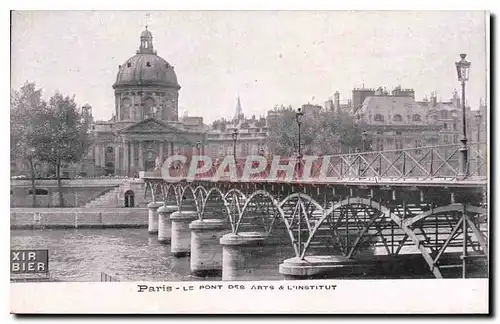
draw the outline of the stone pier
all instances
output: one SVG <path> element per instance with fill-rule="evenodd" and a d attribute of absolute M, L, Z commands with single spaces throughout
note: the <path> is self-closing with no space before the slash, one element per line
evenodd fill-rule
<path fill-rule="evenodd" d="M 166 206 L 162 206 L 157 209 L 158 216 L 158 242 L 165 244 L 169 244 L 171 241 L 171 236 L 172 232 L 171 227 L 171 221 L 170 217 L 173 212 L 178 211 L 177 206 L 171 205 Z"/>
<path fill-rule="evenodd" d="M 191 273 L 196 276 L 219 275 L 222 273 L 222 248 L 220 244 L 220 239 L 226 234 L 230 232 L 230 225 L 227 219 L 205 219 L 203 220 L 195 220 L 188 226 L 191 230 L 191 254 L 190 258 Z"/>
<path fill-rule="evenodd" d="M 192 221 L 196 220 L 198 216 L 197 212 L 193 211 L 177 211 L 172 213 L 170 217 L 171 221 L 171 251 L 173 255 L 177 257 L 181 257 L 189 255 L 191 250 L 191 231 L 189 225 Z"/>
<path fill-rule="evenodd" d="M 158 232 L 158 217 L 157 212 L 158 208 L 162 206 L 164 202 L 152 202 L 148 204 L 149 213 L 148 214 L 148 233 L 151 234 L 157 234 Z"/>

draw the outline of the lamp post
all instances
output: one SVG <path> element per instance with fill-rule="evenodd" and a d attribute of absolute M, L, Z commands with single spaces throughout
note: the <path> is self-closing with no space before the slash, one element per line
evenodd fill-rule
<path fill-rule="evenodd" d="M 298 127 L 298 158 L 300 159 L 302 158 L 301 145 L 301 129 L 302 119 L 304 114 L 301 110 L 301 108 L 298 108 L 296 114 L 296 120 Z"/>
<path fill-rule="evenodd" d="M 477 125 L 477 149 L 477 153 L 476 162 L 478 167 L 477 168 L 477 175 L 479 176 L 481 175 L 480 168 L 481 170 L 480 164 L 480 160 L 479 162 L 480 156 L 480 136 L 481 128 L 482 116 L 480 112 L 481 111 L 477 111 L 476 115 L 475 113 L 475 118 Z"/>
<path fill-rule="evenodd" d="M 465 85 L 469 78 L 469 70 L 471 63 L 465 60 L 467 54 L 460 54 L 461 60 L 455 63 L 457 72 L 458 80 L 461 84 L 462 90 L 462 135 L 461 142 L 462 144 L 459 150 L 460 154 L 459 163 L 459 176 L 466 177 L 468 174 L 468 158 L 467 137 L 466 126 L 465 89 Z"/>
<path fill-rule="evenodd" d="M 233 154 L 234 160 L 236 163 L 236 145 L 238 134 L 238 129 L 236 128 L 235 127 L 232 134 L 233 142 Z"/>
<path fill-rule="evenodd" d="M 362 152 L 365 152 L 365 144 L 367 137 L 367 133 L 368 132 L 364 131 L 361 133 L 362 143 Z"/>
<path fill-rule="evenodd" d="M 302 155 L 301 146 L 301 129 L 302 119 L 304 114 L 300 107 L 299 109 L 298 107 L 296 114 L 296 120 L 298 127 L 298 158 L 297 156 L 298 162 L 298 172 L 300 176 L 301 166 Z M 302 259 L 302 251 L 301 230 L 302 215 L 302 211 L 299 207 L 298 212 L 298 249 L 299 255 Z M 299 190 L 299 194 L 300 196 L 300 191 Z"/>
<path fill-rule="evenodd" d="M 35 179 L 36 175 L 35 170 L 35 168 L 33 160 L 36 152 L 35 148 L 31 147 L 30 147 L 27 152 L 28 161 L 30 166 L 31 175 L 32 195 L 32 199 L 33 199 L 32 203 L 32 207 L 35 208 L 36 206 L 36 198 Z"/>
<path fill-rule="evenodd" d="M 197 141 L 196 145 L 197 151 L 197 155 L 201 155 L 200 154 L 201 141 Z"/>

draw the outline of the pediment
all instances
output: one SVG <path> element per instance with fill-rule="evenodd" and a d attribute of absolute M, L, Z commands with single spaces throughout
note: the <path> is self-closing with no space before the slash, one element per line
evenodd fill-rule
<path fill-rule="evenodd" d="M 127 133 L 177 133 L 182 131 L 172 126 L 165 123 L 165 122 L 154 119 L 146 119 L 135 124 L 131 125 L 121 131 Z"/>

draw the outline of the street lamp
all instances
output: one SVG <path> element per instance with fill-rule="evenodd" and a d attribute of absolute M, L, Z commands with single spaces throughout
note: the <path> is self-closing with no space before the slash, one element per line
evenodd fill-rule
<path fill-rule="evenodd" d="M 238 129 L 236 128 L 235 127 L 232 134 L 233 142 L 233 154 L 234 160 L 236 163 L 236 145 L 238 134 Z"/>
<path fill-rule="evenodd" d="M 301 147 L 301 129 L 302 119 L 304 115 L 303 111 L 299 108 L 298 107 L 296 114 L 296 120 L 298 127 L 298 170 L 300 175 L 301 165 L 302 154 Z M 301 232 L 302 212 L 300 209 L 298 212 L 298 251 L 300 256 L 302 257 L 302 249 Z M 299 194 L 300 196 L 300 192 L 299 190 Z"/>
<path fill-rule="evenodd" d="M 480 176 L 481 174 L 480 168 L 481 170 L 480 164 L 480 160 L 479 162 L 480 156 L 480 136 L 481 128 L 482 116 L 479 110 L 474 116 L 477 124 L 477 155 L 476 159 L 478 167 L 477 168 L 477 175 Z"/>
<path fill-rule="evenodd" d="M 460 155 L 460 166 L 459 175 L 466 177 L 468 172 L 467 163 L 467 156 L 468 152 L 467 145 L 466 124 L 465 95 L 465 85 L 469 78 L 469 70 L 471 63 L 465 60 L 467 54 L 460 54 L 461 60 L 455 63 L 457 72 L 458 81 L 461 82 L 462 90 L 462 137 L 461 141 L 463 146 L 459 149 Z"/>
<path fill-rule="evenodd" d="M 302 158 L 301 145 L 301 129 L 302 119 L 304 115 L 304 114 L 301 110 L 301 108 L 298 108 L 296 114 L 296 120 L 298 127 L 298 158 L 300 159 Z"/>
<path fill-rule="evenodd" d="M 32 203 L 33 207 L 36 207 L 36 198 L 35 179 L 36 175 L 34 161 L 33 161 L 35 154 L 36 151 L 34 147 L 30 147 L 27 152 L 27 155 L 31 174 L 32 194 L 32 199 L 33 199 Z"/>
<path fill-rule="evenodd" d="M 368 132 L 364 131 L 361 133 L 362 143 L 362 152 L 365 152 L 365 144 L 367 137 L 367 133 Z"/>
<path fill-rule="evenodd" d="M 196 145 L 197 151 L 197 155 L 201 155 L 200 154 L 201 141 L 197 141 Z"/>

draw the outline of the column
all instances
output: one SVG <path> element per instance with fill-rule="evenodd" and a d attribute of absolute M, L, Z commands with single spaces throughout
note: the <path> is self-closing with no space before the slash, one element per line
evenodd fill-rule
<path fill-rule="evenodd" d="M 100 158 L 99 160 L 100 156 L 99 149 L 99 144 L 96 143 L 94 149 L 95 165 L 96 167 L 100 166 Z"/>
<path fill-rule="evenodd" d="M 106 164 L 105 159 L 106 149 L 106 145 L 103 144 L 101 147 L 100 153 L 101 153 L 101 165 L 104 169 L 105 166 L 105 162 Z"/>
<path fill-rule="evenodd" d="M 126 176 L 129 176 L 129 153 L 128 146 L 129 148 L 129 143 L 130 142 L 126 141 L 124 143 L 124 151 L 123 158 L 122 162 L 123 162 L 122 170 L 122 174 Z"/>
<path fill-rule="evenodd" d="M 135 141 L 131 141 L 130 144 L 130 161 L 129 166 L 130 164 L 130 169 L 135 169 L 135 145 Z M 133 170 L 135 171 L 137 170 Z"/>
<path fill-rule="evenodd" d="M 138 142 L 139 148 L 139 157 L 138 166 L 139 170 L 137 171 L 144 171 L 144 166 L 143 149 L 143 142 L 141 141 Z"/>
<path fill-rule="evenodd" d="M 117 175 L 121 174 L 120 159 L 120 148 L 119 144 L 116 143 L 114 146 L 114 159 L 115 175 Z"/>
<path fill-rule="evenodd" d="M 164 143 L 163 141 L 159 141 L 159 151 L 158 149 L 160 159 L 160 163 L 163 163 L 163 149 Z"/>
<path fill-rule="evenodd" d="M 174 143 L 172 142 L 170 142 L 170 155 L 174 155 L 175 154 L 174 151 Z"/>

